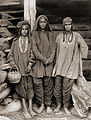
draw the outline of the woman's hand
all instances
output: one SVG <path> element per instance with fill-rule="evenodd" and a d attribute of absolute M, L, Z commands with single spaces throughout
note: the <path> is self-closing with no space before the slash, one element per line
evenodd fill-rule
<path fill-rule="evenodd" d="M 18 70 L 18 68 L 16 64 L 12 61 L 10 63 L 11 68 L 15 70 Z"/>
<path fill-rule="evenodd" d="M 18 69 L 17 65 L 13 64 L 15 65 L 12 65 L 12 69 L 16 71 L 18 71 Z"/>
<path fill-rule="evenodd" d="M 27 73 L 29 73 L 31 70 L 31 65 L 29 64 L 25 71 Z"/>
<path fill-rule="evenodd" d="M 51 63 L 50 62 L 47 58 L 46 64 L 45 62 L 45 66 L 47 66 Z"/>

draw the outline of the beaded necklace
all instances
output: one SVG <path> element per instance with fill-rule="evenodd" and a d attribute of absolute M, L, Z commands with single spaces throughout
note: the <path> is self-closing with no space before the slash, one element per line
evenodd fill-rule
<path fill-rule="evenodd" d="M 27 51 L 28 47 L 28 37 L 24 38 L 26 39 L 25 42 L 25 50 L 23 52 L 22 43 L 22 37 L 19 37 L 19 45 L 20 51 L 21 53 L 25 53 Z"/>
<path fill-rule="evenodd" d="M 73 36 L 73 32 L 69 34 L 68 41 L 71 42 L 72 42 Z M 64 34 L 63 37 L 63 42 L 65 42 L 65 35 L 67 34 Z M 71 36 L 71 40 L 70 38 Z"/>

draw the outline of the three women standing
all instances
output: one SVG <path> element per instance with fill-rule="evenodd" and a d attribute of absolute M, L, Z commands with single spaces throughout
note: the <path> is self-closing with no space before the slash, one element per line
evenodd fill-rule
<path fill-rule="evenodd" d="M 50 27 L 48 19 L 45 15 L 42 15 L 37 18 L 34 30 L 32 33 L 32 41 L 31 43 L 31 38 L 29 34 L 29 24 L 25 22 L 23 22 L 20 28 L 20 34 L 18 38 L 13 42 L 9 56 L 10 63 L 15 66 L 17 66 L 22 76 L 21 81 L 17 84 L 16 85 L 16 92 L 22 97 L 22 101 L 24 109 L 24 113 L 25 117 L 29 118 L 31 113 L 32 117 L 33 116 L 37 114 L 32 110 L 32 99 L 34 94 L 33 89 L 33 85 L 34 83 L 34 87 L 35 95 L 40 105 L 40 107 L 35 110 L 40 114 L 43 110 L 45 105 L 47 109 L 47 113 L 51 113 L 52 111 L 51 106 L 52 100 L 51 100 L 53 93 L 53 81 L 52 76 L 55 76 L 54 95 L 56 99 L 57 103 L 57 108 L 53 111 L 58 113 L 63 102 L 65 112 L 68 116 L 71 112 L 68 110 L 70 99 L 72 87 L 74 80 L 75 79 L 76 79 L 80 76 L 82 76 L 82 64 L 81 57 L 86 57 L 88 48 L 85 42 L 81 36 L 81 35 L 76 32 L 73 32 L 73 27 L 72 20 L 69 16 L 63 20 L 63 32 L 58 35 L 56 39 L 56 43 L 52 31 Z M 30 114 L 29 115 L 26 105 L 26 99 L 30 100 L 29 101 Z M 54 57 L 56 53 L 56 62 L 54 67 Z M 32 76 L 33 78 L 33 84 L 32 81 Z"/>

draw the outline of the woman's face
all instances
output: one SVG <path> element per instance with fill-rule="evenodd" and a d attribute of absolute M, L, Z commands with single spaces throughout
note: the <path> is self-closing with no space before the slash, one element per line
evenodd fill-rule
<path fill-rule="evenodd" d="M 43 30 L 46 28 L 47 22 L 45 19 L 46 18 L 40 18 L 39 23 L 40 28 Z"/>
<path fill-rule="evenodd" d="M 22 36 L 26 36 L 28 33 L 27 25 L 23 25 L 22 27 L 21 34 Z"/>
<path fill-rule="evenodd" d="M 71 27 L 72 27 L 70 22 L 64 24 L 66 25 L 64 26 L 66 31 L 69 32 L 71 31 Z"/>

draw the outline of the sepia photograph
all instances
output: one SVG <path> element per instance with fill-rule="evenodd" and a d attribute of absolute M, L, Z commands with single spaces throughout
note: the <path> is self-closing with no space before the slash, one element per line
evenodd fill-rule
<path fill-rule="evenodd" d="M 91 0 L 0 0 L 0 120 L 91 120 Z"/>

